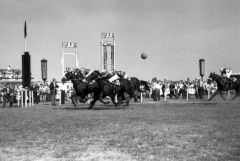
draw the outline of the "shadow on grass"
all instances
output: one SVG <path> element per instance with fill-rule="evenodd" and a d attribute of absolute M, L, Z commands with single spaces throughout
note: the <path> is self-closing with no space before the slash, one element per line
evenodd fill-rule
<path fill-rule="evenodd" d="M 65 106 L 53 108 L 53 110 L 114 110 L 128 109 L 129 107 L 130 106 L 123 105 L 117 106 L 117 107 L 113 105 L 97 105 L 93 107 L 94 108 L 89 109 L 88 106 L 79 106 L 75 107 L 71 106 Z"/>

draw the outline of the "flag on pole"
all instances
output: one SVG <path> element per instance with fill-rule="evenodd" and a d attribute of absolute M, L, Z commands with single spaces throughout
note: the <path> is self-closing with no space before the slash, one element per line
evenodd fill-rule
<path fill-rule="evenodd" d="M 24 38 L 28 37 L 27 36 L 27 29 L 26 22 L 25 20 L 24 31 Z"/>

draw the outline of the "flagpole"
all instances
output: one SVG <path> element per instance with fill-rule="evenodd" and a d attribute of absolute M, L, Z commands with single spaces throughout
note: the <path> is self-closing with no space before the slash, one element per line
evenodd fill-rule
<path fill-rule="evenodd" d="M 24 50 L 26 53 L 27 50 L 27 46 L 26 48 L 27 44 L 27 40 L 26 42 L 27 34 L 27 25 L 25 20 L 24 27 Z"/>
<path fill-rule="evenodd" d="M 26 38 L 24 38 L 24 52 L 28 51 L 27 50 L 26 45 Z"/>

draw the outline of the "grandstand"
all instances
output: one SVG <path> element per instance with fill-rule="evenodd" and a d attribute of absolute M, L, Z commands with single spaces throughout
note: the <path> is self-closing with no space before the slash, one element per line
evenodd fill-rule
<path fill-rule="evenodd" d="M 13 84 L 21 84 L 22 82 L 22 74 L 21 69 L 12 69 L 8 67 L 7 69 L 0 69 L 0 86 L 6 83 Z"/>

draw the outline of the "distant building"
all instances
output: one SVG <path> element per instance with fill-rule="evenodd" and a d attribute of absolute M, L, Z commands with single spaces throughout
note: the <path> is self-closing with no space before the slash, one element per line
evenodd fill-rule
<path fill-rule="evenodd" d="M 22 82 L 22 73 L 21 69 L 13 69 L 9 66 L 5 69 L 0 69 L 0 85 L 5 84 L 3 83 L 17 84 L 21 84 Z"/>

